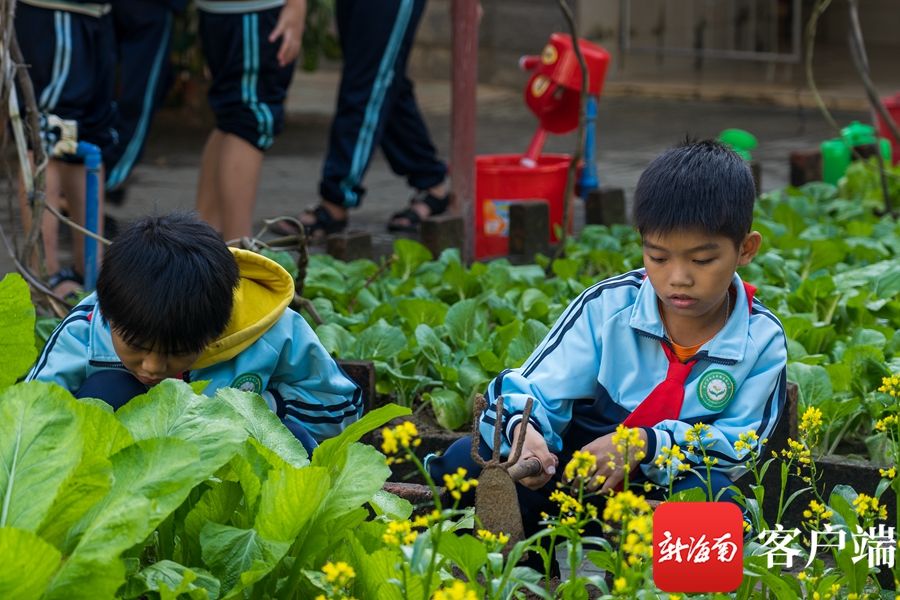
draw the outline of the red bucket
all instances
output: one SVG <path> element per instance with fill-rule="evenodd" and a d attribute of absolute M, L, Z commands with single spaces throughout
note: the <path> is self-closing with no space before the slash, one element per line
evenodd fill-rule
<path fill-rule="evenodd" d="M 545 154 L 538 157 L 537 166 L 530 168 L 520 165 L 521 154 L 509 155 L 484 155 L 476 157 L 475 248 L 475 259 L 508 255 L 509 217 L 509 204 L 516 202 L 542 201 L 548 203 L 550 226 L 548 237 L 553 242 L 557 241 L 553 228 L 562 224 L 567 171 L 572 157 L 564 154 Z"/>
<path fill-rule="evenodd" d="M 879 136 L 887 139 L 891 142 L 892 150 L 892 161 L 895 166 L 900 162 L 900 141 L 893 136 L 891 130 L 881 117 L 876 113 Z M 882 102 L 896 125 L 900 126 L 900 91 L 892 97 L 883 98 Z"/>

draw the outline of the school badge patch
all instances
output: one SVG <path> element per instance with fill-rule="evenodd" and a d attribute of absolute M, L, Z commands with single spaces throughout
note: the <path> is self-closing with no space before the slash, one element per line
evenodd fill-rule
<path fill-rule="evenodd" d="M 238 389 L 242 391 L 260 394 L 262 390 L 262 380 L 260 376 L 254 373 L 244 373 L 235 378 L 230 387 Z"/>
<path fill-rule="evenodd" d="M 735 382 L 732 376 L 728 372 L 718 369 L 714 369 L 706 372 L 699 381 L 698 388 L 698 395 L 700 403 L 706 408 L 712 411 L 720 411 L 725 408 L 734 396 L 735 388 Z"/>

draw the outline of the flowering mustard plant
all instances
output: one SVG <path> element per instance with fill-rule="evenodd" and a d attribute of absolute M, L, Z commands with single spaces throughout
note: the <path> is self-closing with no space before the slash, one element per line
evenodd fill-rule
<path fill-rule="evenodd" d="M 410 421 L 406 421 L 392 428 L 386 427 L 382 429 L 382 451 L 387 457 L 387 464 L 398 464 L 404 462 L 404 458 L 396 455 L 403 451 L 418 447 L 421 443 L 416 426 Z"/>
<path fill-rule="evenodd" d="M 478 485 L 477 479 L 466 479 L 467 471 L 464 467 L 459 467 L 455 473 L 451 474 L 444 474 L 443 479 L 445 488 L 456 501 L 460 501 L 462 493 L 467 492 Z"/>

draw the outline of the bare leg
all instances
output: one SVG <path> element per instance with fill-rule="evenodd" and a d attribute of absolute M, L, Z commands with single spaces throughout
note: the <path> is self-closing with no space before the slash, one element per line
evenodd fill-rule
<path fill-rule="evenodd" d="M 219 155 L 224 134 L 219 129 L 213 129 L 208 138 L 203 151 L 198 186 L 196 207 L 200 217 L 218 231 L 222 229 L 221 215 L 218 208 L 218 200 L 220 196 L 218 191 Z"/>
<path fill-rule="evenodd" d="M 45 181 L 46 185 L 45 200 L 46 204 L 59 210 L 65 201 L 71 219 L 82 226 L 85 222 L 84 205 L 86 183 L 84 165 L 70 164 L 52 158 L 48 163 Z M 61 267 L 58 244 L 60 223 L 56 216 L 45 209 L 41 223 L 45 265 L 48 274 L 57 273 Z M 24 187 L 20 174 L 19 181 L 19 199 L 24 228 L 27 234 L 32 225 L 31 209 L 25 196 Z M 83 235 L 73 231 L 73 241 L 72 256 L 75 269 L 83 273 L 84 266 L 83 261 Z M 103 174 L 101 169 L 98 208 L 100 235 L 102 235 L 104 204 Z M 63 296 L 77 289 L 75 283 L 65 282 L 54 291 Z M 98 256 L 102 255 L 102 245 L 98 250 Z"/>
<path fill-rule="evenodd" d="M 222 225 L 221 233 L 226 240 L 252 235 L 253 215 L 264 153 L 243 139 L 233 134 L 224 134 L 220 152 L 218 185 L 220 192 L 219 202 Z"/>
<path fill-rule="evenodd" d="M 197 206 L 200 216 L 218 230 L 226 241 L 251 235 L 256 196 L 263 158 L 263 152 L 239 137 L 216 129 L 211 133 L 203 154 L 197 202 Z"/>

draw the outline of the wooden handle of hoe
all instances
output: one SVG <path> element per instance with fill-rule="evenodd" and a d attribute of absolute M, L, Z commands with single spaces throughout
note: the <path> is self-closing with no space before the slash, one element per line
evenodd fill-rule
<path fill-rule="evenodd" d="M 508 474 L 513 481 L 518 481 L 523 478 L 540 474 L 543 468 L 541 462 L 536 458 L 530 458 L 525 460 L 520 461 L 509 467 Z"/>

